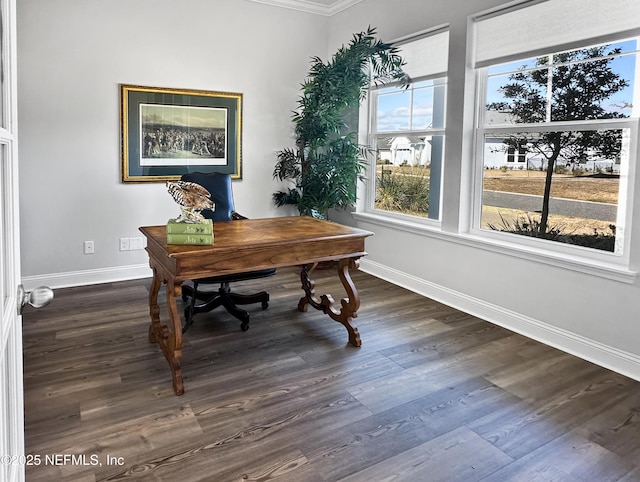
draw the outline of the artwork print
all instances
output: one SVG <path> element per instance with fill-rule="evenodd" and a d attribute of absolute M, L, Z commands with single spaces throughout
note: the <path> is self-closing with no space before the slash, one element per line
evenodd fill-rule
<path fill-rule="evenodd" d="M 192 107 L 145 104 L 140 104 L 140 111 L 141 129 L 140 138 L 142 144 L 140 148 L 142 166 L 168 166 L 182 163 L 192 165 L 227 165 L 227 110 L 222 108 Z"/>

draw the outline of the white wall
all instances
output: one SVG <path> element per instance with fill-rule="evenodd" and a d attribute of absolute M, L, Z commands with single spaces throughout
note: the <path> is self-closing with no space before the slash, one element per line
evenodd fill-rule
<path fill-rule="evenodd" d="M 443 24 L 450 24 L 450 53 L 447 110 L 447 143 L 444 173 L 442 227 L 443 235 L 425 235 L 342 213 L 333 218 L 374 232 L 367 242 L 368 256 L 361 261 L 362 269 L 436 299 L 606 366 L 640 380 L 640 283 L 637 277 L 630 283 L 612 280 L 510 255 L 507 250 L 491 251 L 465 241 L 457 233 L 464 232 L 468 225 L 473 156 L 472 129 L 474 79 L 466 70 L 465 60 L 468 16 L 508 2 L 500 0 L 451 0 L 444 2 L 367 0 L 331 18 L 328 50 L 333 50 L 348 34 L 375 25 L 381 37 L 389 41 Z M 637 271 L 640 264 L 640 196 L 636 194 L 631 269 Z M 366 332 L 366 322 L 360 330 Z"/>
<path fill-rule="evenodd" d="M 271 195 L 278 188 L 272 178 L 276 150 L 292 145 L 290 119 L 312 55 L 322 55 L 327 49 L 327 18 L 241 0 L 120 0 L 98 1 L 74 0 L 19 0 L 18 5 L 18 70 L 22 269 L 26 285 L 45 283 L 58 286 L 150 274 L 145 251 L 119 251 L 119 238 L 141 236 L 138 226 L 164 223 L 179 212 L 162 183 L 121 184 L 120 175 L 119 83 L 243 93 L 243 180 L 233 182 L 237 210 L 252 218 L 289 214 L 272 206 Z M 95 255 L 83 255 L 83 240 L 95 240 Z"/>

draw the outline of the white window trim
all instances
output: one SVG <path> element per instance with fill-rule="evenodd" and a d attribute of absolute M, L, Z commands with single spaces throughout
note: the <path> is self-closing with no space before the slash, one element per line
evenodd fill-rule
<path fill-rule="evenodd" d="M 598 277 L 625 283 L 632 284 L 637 280 L 638 272 L 629 268 L 628 261 L 622 264 L 620 258 L 613 258 L 614 255 L 607 253 L 594 253 L 597 255 L 591 257 L 593 249 L 556 242 L 553 250 L 538 246 L 530 246 L 518 239 L 518 243 L 512 242 L 514 236 L 497 232 L 484 234 L 480 237 L 474 233 L 463 234 L 459 236 L 459 242 L 466 245 L 501 254 L 527 260 L 536 263 L 540 263 Z M 527 241 L 537 241 L 528 237 Z"/>
<path fill-rule="evenodd" d="M 580 256 L 575 253 L 560 253 L 566 247 L 574 248 L 577 252 L 591 249 L 587 248 L 575 247 L 568 245 L 559 246 L 553 250 L 513 242 L 513 238 L 502 239 L 509 235 L 496 233 L 480 236 L 474 233 L 451 233 L 440 230 L 438 226 L 428 226 L 424 223 L 408 219 L 401 219 L 392 217 L 387 214 L 383 215 L 369 212 L 356 212 L 352 213 L 354 219 L 409 233 L 463 245 L 469 247 L 529 261 L 544 264 L 623 283 L 632 284 L 637 280 L 638 272 L 619 262 L 621 260 L 605 256 L 600 259 L 592 259 Z"/>

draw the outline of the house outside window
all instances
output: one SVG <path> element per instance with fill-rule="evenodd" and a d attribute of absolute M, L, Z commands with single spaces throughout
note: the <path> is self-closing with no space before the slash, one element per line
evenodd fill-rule
<path fill-rule="evenodd" d="M 622 256 L 628 254 L 633 173 L 638 141 L 638 43 L 637 37 L 624 38 L 616 33 L 615 25 L 595 43 L 588 37 L 593 34 L 589 25 L 578 25 L 574 31 L 558 28 L 555 46 L 553 28 L 545 39 L 520 39 L 505 47 L 505 39 L 517 38 L 516 32 L 505 32 L 508 24 L 526 19 L 534 26 L 537 17 L 544 18 L 552 11 L 565 22 L 575 21 L 574 0 L 563 3 L 552 0 L 482 19 L 477 24 L 476 61 L 478 84 L 476 143 L 476 189 L 473 231 L 495 240 L 569 253 L 572 248 L 575 255 L 589 258 L 600 253 Z M 519 50 L 536 54 L 518 58 Z M 626 21 L 622 12 L 618 14 L 620 23 Z M 502 38 L 494 32 L 503 28 Z"/>
<path fill-rule="evenodd" d="M 370 93 L 370 122 L 368 142 L 372 149 L 370 172 L 369 178 L 372 184 L 369 191 L 368 209 L 379 214 L 409 216 L 438 221 L 440 214 L 442 167 L 444 156 L 444 139 L 446 84 L 446 68 L 448 49 L 448 31 L 438 31 L 397 43 L 406 64 L 404 69 L 412 80 L 410 86 L 388 85 L 381 87 L 372 86 Z"/>

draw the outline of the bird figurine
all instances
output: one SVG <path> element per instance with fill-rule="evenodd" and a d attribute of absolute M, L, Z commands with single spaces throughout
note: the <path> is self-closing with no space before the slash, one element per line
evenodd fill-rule
<path fill-rule="evenodd" d="M 204 221 L 204 217 L 200 212 L 205 209 L 213 209 L 215 205 L 211 200 L 209 191 L 197 183 L 185 181 L 167 181 L 166 186 L 176 203 L 180 206 L 181 212 L 180 216 L 176 220 L 177 222 L 192 223 L 199 223 Z"/>

